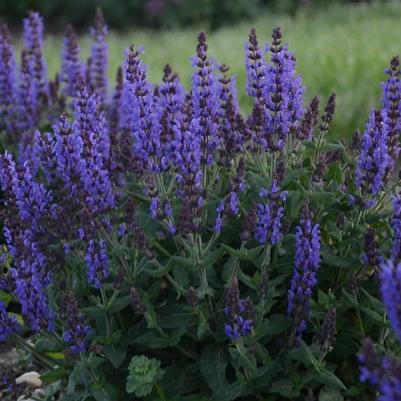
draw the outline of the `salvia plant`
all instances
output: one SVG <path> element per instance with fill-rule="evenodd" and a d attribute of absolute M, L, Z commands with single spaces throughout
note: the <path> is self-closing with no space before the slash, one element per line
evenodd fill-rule
<path fill-rule="evenodd" d="M 253 103 L 251 114 L 244 116 L 238 104 L 235 77 L 227 66 L 210 57 L 205 32 L 200 32 L 192 61 L 193 71 L 191 88 L 185 88 L 170 66 L 165 65 L 159 85 L 149 82 L 140 46 L 128 46 L 113 85 L 108 82 L 107 25 L 99 9 L 91 33 L 93 43 L 88 61 L 81 59 L 79 41 L 71 25 L 66 29 L 61 51 L 61 69 L 54 79 L 49 79 L 43 54 L 43 20 L 36 12 L 29 12 L 24 22 L 23 48 L 18 57 L 6 24 L 0 26 L 0 124 L 3 152 L 0 157 L 2 233 L 0 263 L 0 341 L 19 344 L 41 368 L 41 378 L 46 384 L 42 399 L 115 401 L 135 399 L 189 401 L 274 400 L 401 400 L 401 197 L 397 162 L 400 149 L 401 113 L 401 74 L 398 56 L 393 58 L 384 80 L 381 105 L 371 111 L 365 127 L 355 133 L 350 143 L 329 140 L 330 124 L 335 114 L 335 94 L 321 101 L 315 96 L 308 104 L 301 78 L 296 71 L 296 59 L 276 26 L 267 45 L 261 44 L 253 28 L 245 45 L 246 90 Z M 13 377 L 3 376 L 2 392 L 13 392 Z"/>

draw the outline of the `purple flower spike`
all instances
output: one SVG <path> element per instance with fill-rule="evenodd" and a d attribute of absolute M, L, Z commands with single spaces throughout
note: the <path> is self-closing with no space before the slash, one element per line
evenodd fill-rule
<path fill-rule="evenodd" d="M 399 142 L 399 138 L 401 131 L 401 74 L 399 57 L 397 56 L 391 60 L 390 68 L 385 71 L 389 77 L 386 82 L 382 84 L 383 90 L 383 110 L 386 114 L 388 118 L 389 134 L 389 150 L 393 157 L 397 157 L 400 151 Z"/>
<path fill-rule="evenodd" d="M 287 314 L 294 318 L 296 326 L 296 342 L 299 343 L 302 339 L 303 332 L 306 330 L 307 324 L 310 314 L 310 301 L 314 288 L 317 283 L 316 274 L 320 266 L 320 233 L 319 226 L 313 224 L 312 217 L 308 203 L 306 203 L 303 210 L 300 224 L 296 229 L 296 249 L 293 275 L 288 293 L 288 303 Z"/>
<path fill-rule="evenodd" d="M 286 145 L 288 134 L 297 132 L 301 126 L 302 118 L 304 114 L 304 89 L 300 78 L 295 72 L 296 61 L 294 55 L 288 50 L 288 46 L 281 43 L 282 36 L 280 28 L 276 26 L 272 33 L 272 43 L 265 48 L 270 55 L 270 63 L 265 62 L 256 37 L 256 30 L 252 30 L 249 36 L 249 43 L 246 47 L 247 93 L 254 98 L 254 106 L 247 125 L 252 132 L 255 143 L 263 150 L 282 151 Z M 305 133 L 309 137 L 310 133 Z"/>
<path fill-rule="evenodd" d="M 264 98 L 268 113 L 266 119 L 268 135 L 266 139 L 268 148 L 272 150 L 283 150 L 289 133 L 298 129 L 304 112 L 303 103 L 304 88 L 303 88 L 300 76 L 295 74 L 296 61 L 294 56 L 288 49 L 288 45 L 282 45 L 281 41 L 282 37 L 281 28 L 275 27 L 272 33 L 272 43 L 266 47 L 271 56 L 271 63 L 267 68 L 267 80 L 268 84 L 265 88 Z"/>
<path fill-rule="evenodd" d="M 157 105 L 152 86 L 147 80 L 146 71 L 146 67 L 139 58 L 142 51 L 141 49 L 137 50 L 133 45 L 126 52 L 125 75 L 122 103 L 122 127 L 127 131 L 131 133 L 134 144 L 132 149 L 135 157 L 139 159 L 142 169 L 146 169 L 152 171 L 158 171 L 163 170 L 166 166 L 161 163 L 162 155 L 162 147 L 160 141 L 160 122 L 158 118 Z"/>
<path fill-rule="evenodd" d="M 108 66 L 108 46 L 105 40 L 108 33 L 108 28 L 105 22 L 103 14 L 100 8 L 97 8 L 96 13 L 94 27 L 91 28 L 90 32 L 93 39 L 93 44 L 91 50 L 91 54 L 87 72 L 89 85 L 100 98 L 102 102 L 105 102 L 107 94 L 108 86 L 107 72 Z"/>
<path fill-rule="evenodd" d="M 105 282 L 109 276 L 109 261 L 106 248 L 106 243 L 102 238 L 100 241 L 90 240 L 87 249 L 85 257 L 85 261 L 88 267 L 88 280 L 91 285 L 96 288 L 102 288 Z"/>
<path fill-rule="evenodd" d="M 259 101 L 263 100 L 263 94 L 265 90 L 267 70 L 262 51 L 259 46 L 255 27 L 253 28 L 249 35 L 249 42 L 245 44 L 245 53 L 246 51 L 245 59 L 247 82 L 247 92 L 248 96 L 252 97 Z"/>
<path fill-rule="evenodd" d="M 16 81 L 16 66 L 14 50 L 12 45 L 9 31 L 7 25 L 1 23 L 0 28 L 0 130 L 6 129 L 10 133 L 15 131 L 14 124 L 15 101 L 16 99 L 15 95 L 17 86 Z"/>
<path fill-rule="evenodd" d="M 207 52 L 206 35 L 202 30 L 198 36 L 198 44 L 196 50 L 196 55 L 192 59 L 192 63 L 195 71 L 192 77 L 192 97 L 193 119 L 197 122 L 194 133 L 201 141 L 202 163 L 209 165 L 213 162 L 220 145 L 220 139 L 218 135 L 218 120 L 220 109 L 217 80 L 215 74 L 215 69 L 214 64 L 208 57 Z"/>
<path fill-rule="evenodd" d="M 78 77 L 82 75 L 83 71 L 83 66 L 80 60 L 80 49 L 77 36 L 71 25 L 68 25 L 65 32 L 62 50 L 62 58 L 60 74 L 60 80 L 64 86 L 63 91 L 66 96 L 74 97 L 78 89 Z"/>
<path fill-rule="evenodd" d="M 236 341 L 250 333 L 252 331 L 253 323 L 255 319 L 255 313 L 254 306 L 250 298 L 242 299 L 240 297 L 237 278 L 234 278 L 230 288 L 229 288 L 226 299 L 226 306 L 224 310 L 224 313 L 229 320 L 224 329 L 225 333 L 231 340 Z"/>
<path fill-rule="evenodd" d="M 24 41 L 26 52 L 31 62 L 30 65 L 30 71 L 35 90 L 39 99 L 38 100 L 40 109 L 48 104 L 49 100 L 49 84 L 47 78 L 47 66 L 44 58 L 43 41 L 43 20 L 39 13 L 29 10 L 27 18 L 25 18 L 23 23 L 24 27 Z"/>
<path fill-rule="evenodd" d="M 267 203 L 261 203 L 257 204 L 257 223 L 255 231 L 255 239 L 261 244 L 268 242 L 274 245 L 278 244 L 282 238 L 282 219 L 284 215 L 284 209 L 283 205 L 287 196 L 287 191 L 281 191 L 276 181 L 274 180 L 271 187 L 270 192 L 263 188 L 260 192 L 260 196 L 267 199 Z"/>
<path fill-rule="evenodd" d="M 401 313 L 400 309 L 401 297 L 401 264 L 390 260 L 383 263 L 381 273 L 381 290 L 383 301 L 393 329 L 399 340 L 401 341 Z"/>
<path fill-rule="evenodd" d="M 15 106 L 15 113 L 19 116 L 15 123 L 17 132 L 23 133 L 36 126 L 39 120 L 39 108 L 37 92 L 37 88 L 31 72 L 33 68 L 33 63 L 27 51 L 23 50 L 21 54 L 21 62 L 19 78 L 19 84 L 17 92 L 17 98 Z"/>
<path fill-rule="evenodd" d="M 371 114 L 362 138 L 360 154 L 356 171 L 356 186 L 362 189 L 365 193 L 370 194 L 377 195 L 383 187 L 385 182 L 388 171 L 391 170 L 393 163 L 389 155 L 388 144 L 388 135 L 389 131 L 387 118 L 385 114 L 378 111 L 373 110 Z"/>
<path fill-rule="evenodd" d="M 86 352 L 88 347 L 87 338 L 88 334 L 92 331 L 91 327 L 85 324 L 85 321 L 83 316 L 80 312 L 78 303 L 75 297 L 71 293 L 64 301 L 65 308 L 64 315 L 65 320 L 66 324 L 66 329 L 63 334 L 63 341 L 69 344 L 71 353 L 75 355 Z"/>

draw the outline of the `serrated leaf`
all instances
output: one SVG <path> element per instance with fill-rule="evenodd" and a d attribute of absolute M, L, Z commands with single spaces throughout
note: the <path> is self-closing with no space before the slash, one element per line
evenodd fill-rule
<path fill-rule="evenodd" d="M 118 297 L 114 300 L 112 304 L 109 306 L 107 310 L 111 313 L 117 313 L 124 309 L 125 308 L 130 304 L 130 297 L 129 295 L 125 295 L 127 296 Z"/>
<path fill-rule="evenodd" d="M 273 383 L 271 387 L 270 392 L 275 393 L 277 393 L 287 398 L 294 398 L 299 396 L 300 394 L 300 389 L 296 386 L 294 384 L 292 380 L 288 379 L 283 379 Z"/>
<path fill-rule="evenodd" d="M 231 282 L 234 271 L 235 268 L 238 261 L 238 257 L 236 256 L 230 256 L 226 263 L 224 264 L 222 272 L 222 280 L 226 283 L 227 283 Z"/>
<path fill-rule="evenodd" d="M 202 353 L 200 360 L 200 371 L 205 381 L 209 387 L 214 393 L 218 393 L 222 392 L 223 388 L 228 384 L 225 374 L 226 369 L 228 364 L 228 360 L 227 355 L 224 349 L 220 348 L 216 345 L 210 345 L 205 348 Z"/>
<path fill-rule="evenodd" d="M 313 376 L 319 383 L 323 384 L 339 389 L 346 390 L 347 388 L 346 387 L 338 377 L 333 373 L 327 370 L 324 370 L 320 371 L 315 371 Z"/>
<path fill-rule="evenodd" d="M 208 320 L 202 319 L 197 329 L 197 337 L 200 341 L 201 340 L 205 333 L 210 332 L 210 327 L 207 321 Z"/>
<path fill-rule="evenodd" d="M 291 321 L 284 315 L 272 315 L 269 320 L 268 323 L 267 328 L 264 334 L 267 335 L 274 335 L 279 334 L 287 330 L 291 325 Z"/>
<path fill-rule="evenodd" d="M 342 401 L 345 399 L 344 398 L 338 389 L 328 386 L 323 386 L 319 393 L 319 401 Z"/>
<path fill-rule="evenodd" d="M 121 344 L 109 344 L 104 347 L 103 351 L 105 356 L 112 364 L 116 369 L 120 367 L 124 361 L 126 357 L 126 346 Z"/>
<path fill-rule="evenodd" d="M 183 305 L 179 304 L 171 304 L 157 309 L 157 320 L 159 327 L 164 328 L 168 328 L 187 327 L 192 325 L 196 323 L 197 315 L 192 311 L 188 311 Z"/>
<path fill-rule="evenodd" d="M 173 269 L 173 276 L 176 282 L 183 288 L 188 288 L 189 286 L 189 269 L 181 265 L 176 265 Z"/>
<path fill-rule="evenodd" d="M 342 295 L 343 301 L 345 305 L 353 307 L 357 307 L 358 305 L 356 301 L 355 297 L 354 297 L 345 290 L 343 288 L 342 293 Z"/>
<path fill-rule="evenodd" d="M 278 371 L 278 364 L 275 360 L 270 362 L 266 363 L 263 367 L 259 368 L 257 373 L 257 377 L 255 381 L 255 386 L 259 389 L 263 389 L 269 386 L 273 378 L 274 378 Z"/>
<path fill-rule="evenodd" d="M 226 385 L 223 390 L 220 391 L 215 394 L 212 400 L 215 401 L 233 401 L 239 398 L 251 393 L 251 389 L 247 391 L 245 386 L 244 384 L 239 382 L 240 381 L 236 381 L 236 382 Z"/>
<path fill-rule="evenodd" d="M 312 349 L 303 342 L 300 346 L 293 349 L 288 353 L 288 358 L 297 361 L 302 362 L 305 367 L 315 366 L 319 363 L 317 359 L 313 353 Z"/>
<path fill-rule="evenodd" d="M 375 323 L 381 325 L 384 323 L 383 316 L 378 313 L 370 308 L 366 307 L 361 307 L 360 309 L 366 317 Z"/>
<path fill-rule="evenodd" d="M 89 318 L 96 319 L 101 318 L 99 319 L 104 319 L 106 315 L 106 312 L 104 308 L 102 308 L 94 306 L 88 306 L 90 307 L 85 307 L 81 309 L 82 313 L 89 317 Z"/>

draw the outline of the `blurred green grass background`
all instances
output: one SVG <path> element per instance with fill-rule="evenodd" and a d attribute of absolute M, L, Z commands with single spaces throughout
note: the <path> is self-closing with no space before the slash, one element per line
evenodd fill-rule
<path fill-rule="evenodd" d="M 239 98 L 245 112 L 250 111 L 250 102 L 245 93 L 244 45 L 251 27 L 256 27 L 260 43 L 263 44 L 269 40 L 270 32 L 275 25 L 279 25 L 283 28 L 284 39 L 296 55 L 297 61 L 297 71 L 302 75 L 308 99 L 317 94 L 323 103 L 332 90 L 337 93 L 337 107 L 336 116 L 331 129 L 331 135 L 348 139 L 356 128 L 363 128 L 370 108 L 379 104 L 381 94 L 380 83 L 385 79 L 384 70 L 389 64 L 391 57 L 401 53 L 401 2 L 395 2 L 329 6 L 319 11 L 301 11 L 294 17 L 283 15 L 262 15 L 254 21 L 249 21 L 222 28 L 209 34 L 208 41 L 211 56 L 221 62 L 229 64 L 233 73 L 237 75 Z M 108 40 L 110 52 L 110 75 L 112 79 L 118 66 L 123 60 L 124 48 L 131 44 L 143 45 L 145 49 L 143 58 L 148 67 L 150 81 L 157 83 L 161 78 L 163 65 L 168 62 L 180 76 L 187 88 L 189 86 L 191 74 L 190 56 L 194 53 L 197 33 L 203 27 L 199 25 L 184 30 L 172 31 L 131 30 L 125 33 L 110 33 Z M 60 63 L 60 52 L 61 36 L 48 35 L 46 41 L 46 54 L 50 73 L 55 75 Z M 87 57 L 90 46 L 90 38 L 84 34 L 81 38 L 82 56 Z"/>

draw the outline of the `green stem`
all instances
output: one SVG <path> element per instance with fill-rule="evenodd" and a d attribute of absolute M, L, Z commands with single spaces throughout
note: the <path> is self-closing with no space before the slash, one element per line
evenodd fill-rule
<path fill-rule="evenodd" d="M 167 401 L 166 397 L 165 396 L 164 392 L 161 386 L 157 383 L 156 382 L 155 387 L 157 392 L 159 396 L 161 401 Z"/>
<path fill-rule="evenodd" d="M 20 336 L 16 333 L 13 333 L 13 337 L 19 345 L 27 351 L 31 353 L 36 360 L 43 366 L 46 368 L 53 369 L 53 362 L 48 358 L 40 354 L 36 351 L 34 347 L 27 342 Z"/>

